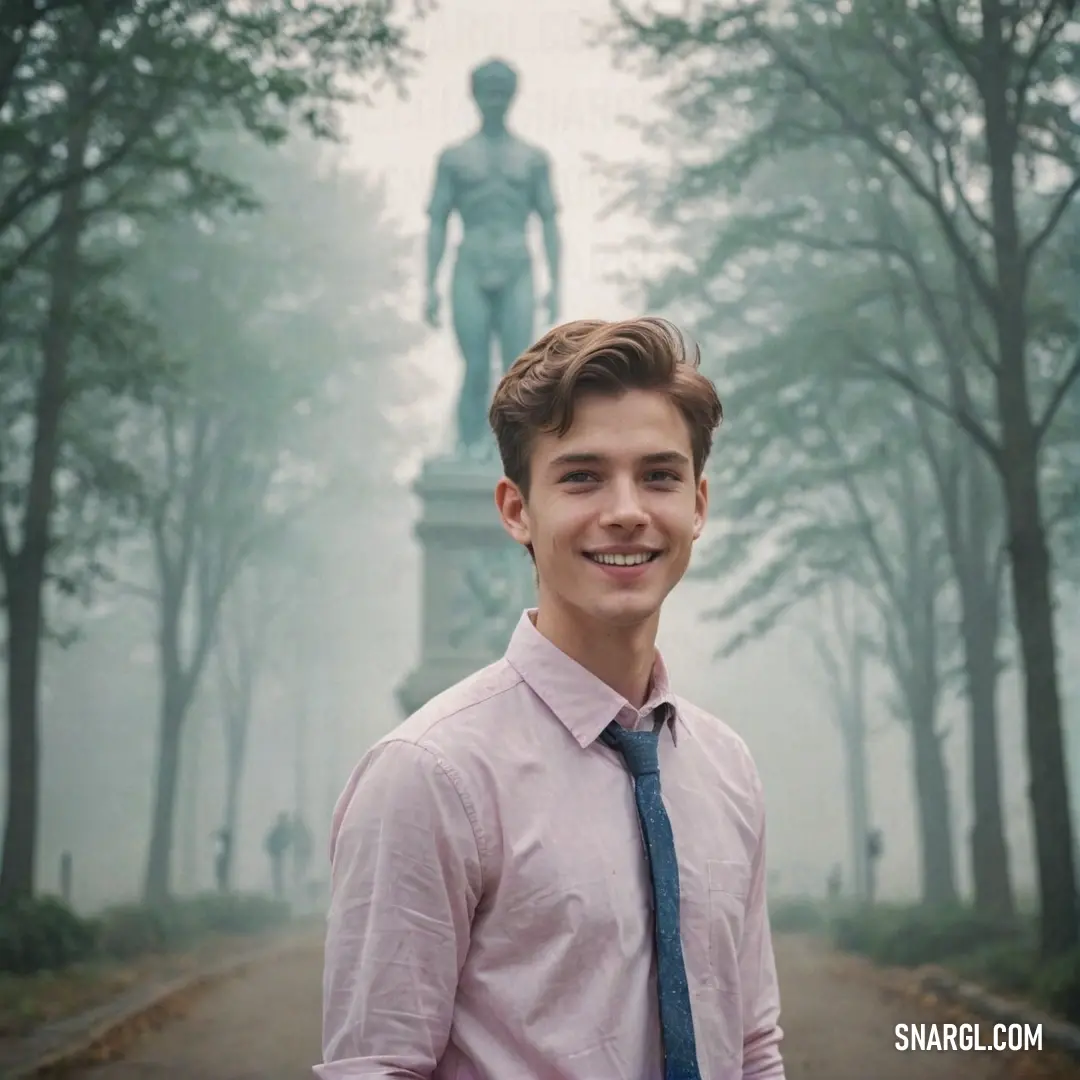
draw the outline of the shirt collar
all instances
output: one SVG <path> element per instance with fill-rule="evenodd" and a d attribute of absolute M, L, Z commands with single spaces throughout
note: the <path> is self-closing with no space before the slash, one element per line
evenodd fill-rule
<path fill-rule="evenodd" d="M 636 721 L 663 703 L 670 705 L 668 726 L 676 740 L 676 701 L 671 691 L 667 668 L 659 652 L 656 653 L 649 698 L 639 711 L 622 696 L 562 651 L 538 631 L 534 624 L 536 608 L 524 611 L 514 631 L 506 651 L 506 660 L 563 724 L 583 748 L 592 744 L 613 719 L 633 728 Z"/>

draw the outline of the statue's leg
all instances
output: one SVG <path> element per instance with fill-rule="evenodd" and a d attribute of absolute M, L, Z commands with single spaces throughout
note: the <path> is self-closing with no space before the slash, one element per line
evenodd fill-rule
<path fill-rule="evenodd" d="M 508 370 L 515 360 L 534 343 L 536 301 L 532 269 L 526 268 L 499 292 L 496 307 L 496 327 L 500 348 L 502 371 Z"/>
<path fill-rule="evenodd" d="M 464 259 L 459 259 L 454 269 L 451 286 L 452 319 L 459 348 L 464 361 L 464 377 L 458 403 L 459 445 L 475 446 L 485 435 L 491 372 L 491 345 L 494 323 L 491 299 L 477 282 L 473 272 Z"/>

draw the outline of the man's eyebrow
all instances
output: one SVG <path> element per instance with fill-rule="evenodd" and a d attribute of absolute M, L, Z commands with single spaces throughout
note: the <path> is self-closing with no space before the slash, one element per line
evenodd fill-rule
<path fill-rule="evenodd" d="M 576 464 L 597 464 L 602 463 L 606 460 L 605 456 L 594 452 L 568 452 L 556 456 L 548 463 L 553 467 L 557 467 Z M 664 451 L 647 454 L 640 459 L 643 464 L 676 464 L 686 466 L 690 466 L 690 459 L 684 454 L 678 451 Z"/>
<path fill-rule="evenodd" d="M 550 465 L 555 466 L 560 466 L 574 464 L 588 464 L 599 463 L 605 460 L 603 456 L 596 453 L 584 452 L 569 452 L 558 455 L 550 461 Z"/>
<path fill-rule="evenodd" d="M 690 459 L 683 453 L 676 451 L 666 451 L 647 455 L 642 459 L 644 463 L 651 464 L 677 464 L 687 466 L 691 464 Z"/>

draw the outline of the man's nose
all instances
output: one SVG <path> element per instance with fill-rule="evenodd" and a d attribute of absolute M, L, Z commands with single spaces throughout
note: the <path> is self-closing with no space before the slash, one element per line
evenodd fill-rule
<path fill-rule="evenodd" d="M 630 529 L 642 526 L 648 521 L 648 513 L 642 501 L 639 486 L 632 477 L 614 478 L 609 485 L 609 500 L 604 512 L 602 524 Z"/>

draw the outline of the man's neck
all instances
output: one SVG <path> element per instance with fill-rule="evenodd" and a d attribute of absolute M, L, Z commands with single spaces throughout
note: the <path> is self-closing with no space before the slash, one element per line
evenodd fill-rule
<path fill-rule="evenodd" d="M 491 122 L 482 122 L 480 130 L 480 134 L 486 138 L 495 140 L 507 137 L 509 133 L 504 121 L 493 121 Z"/>
<path fill-rule="evenodd" d="M 647 699 L 655 662 L 655 643 L 659 619 L 658 614 L 643 623 L 628 627 L 613 627 L 598 623 L 585 626 L 575 619 L 570 619 L 554 605 L 541 604 L 535 618 L 536 629 L 564 653 L 622 696 L 636 708 L 641 708 Z"/>

